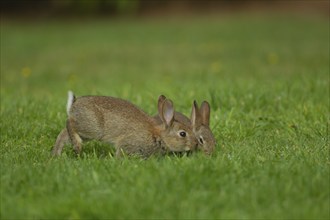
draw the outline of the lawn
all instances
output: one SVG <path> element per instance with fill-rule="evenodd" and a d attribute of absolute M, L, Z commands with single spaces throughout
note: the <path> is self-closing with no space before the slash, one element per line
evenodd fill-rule
<path fill-rule="evenodd" d="M 59 219 L 146 218 L 216 219 L 221 218 L 258 219 L 330 219 L 329 124 L 329 22 L 326 17 L 307 15 L 261 15 L 237 14 L 233 15 L 146 19 L 74 20 L 22 21 L 1 19 L 1 189 L 1 219 L 55 218 Z M 66 116 L 65 105 L 69 88 L 78 96 L 90 94 L 115 96 L 129 100 L 150 114 L 157 113 L 157 98 L 162 93 L 173 100 L 176 110 L 189 115 L 193 99 L 201 102 L 206 99 L 211 104 L 211 127 L 217 140 L 216 152 L 210 158 L 198 152 L 190 156 L 169 156 L 144 160 L 137 158 L 116 159 L 112 155 L 114 151 L 111 146 L 93 141 L 85 144 L 81 157 L 76 157 L 70 147 L 66 147 L 63 154 L 57 158 L 50 157 L 50 150 L 58 134 L 65 124 Z"/>

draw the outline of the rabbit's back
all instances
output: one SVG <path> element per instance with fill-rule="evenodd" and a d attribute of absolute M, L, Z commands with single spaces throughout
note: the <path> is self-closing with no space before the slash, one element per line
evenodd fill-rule
<path fill-rule="evenodd" d="M 142 141 L 147 141 L 145 140 L 141 140 L 141 137 L 148 137 L 153 128 L 152 123 L 147 114 L 131 103 L 127 101 L 118 98 L 102 96 L 84 96 L 76 99 L 71 108 L 69 117 L 75 121 L 75 126 L 79 135 L 86 139 L 96 139 L 114 143 L 123 142 L 132 142 L 133 140 Z"/>

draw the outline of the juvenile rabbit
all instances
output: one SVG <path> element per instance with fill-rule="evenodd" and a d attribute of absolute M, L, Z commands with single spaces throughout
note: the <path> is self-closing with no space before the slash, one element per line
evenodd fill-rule
<path fill-rule="evenodd" d="M 116 156 L 121 156 L 122 152 L 131 155 L 139 155 L 143 157 L 148 157 L 153 154 L 164 153 L 169 151 L 176 152 L 195 150 L 198 143 L 190 127 L 174 120 L 174 108 L 171 100 L 165 99 L 161 107 L 162 111 L 158 113 L 162 123 L 158 123 L 151 117 L 134 105 L 127 101 L 118 98 L 102 96 L 85 96 L 76 98 L 71 91 L 69 93 L 67 108 L 68 117 L 66 127 L 58 136 L 54 147 L 52 151 L 53 155 L 59 155 L 65 143 L 72 142 L 75 151 L 78 155 L 81 151 L 83 140 L 89 140 L 93 139 L 111 143 L 116 147 Z"/>
<path fill-rule="evenodd" d="M 179 112 L 174 112 L 174 120 L 180 123 L 182 123 L 192 128 L 195 135 L 198 140 L 198 148 L 202 150 L 204 153 L 209 155 L 213 153 L 216 143 L 215 139 L 211 130 L 209 127 L 210 115 L 210 107 L 208 102 L 204 101 L 199 109 L 196 101 L 193 102 L 191 116 L 191 120 L 183 114 Z M 166 96 L 161 95 L 158 100 L 158 108 L 160 112 L 163 103 L 166 99 Z M 160 117 L 161 116 L 157 115 L 153 117 L 158 121 L 156 122 L 160 123 L 162 122 Z"/>
<path fill-rule="evenodd" d="M 201 150 L 206 154 L 209 155 L 213 153 L 215 149 L 216 141 L 212 132 L 209 126 L 210 118 L 210 107 L 208 102 L 207 101 L 203 101 L 200 108 L 199 109 L 196 101 L 193 102 L 191 117 L 191 125 L 196 138 L 198 139 L 198 145 Z"/>

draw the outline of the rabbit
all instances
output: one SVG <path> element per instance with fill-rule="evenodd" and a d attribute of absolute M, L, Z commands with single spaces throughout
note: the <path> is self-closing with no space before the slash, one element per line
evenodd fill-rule
<path fill-rule="evenodd" d="M 210 155 L 214 152 L 216 143 L 216 141 L 212 132 L 209 126 L 210 124 L 210 106 L 208 102 L 207 101 L 203 101 L 199 109 L 196 101 L 193 102 L 193 103 L 191 115 L 191 124 L 193 131 L 195 135 L 198 140 L 198 148 L 202 150 L 205 154 Z"/>
<path fill-rule="evenodd" d="M 161 119 L 161 123 L 156 122 L 155 120 L 130 102 L 117 98 L 105 96 L 84 96 L 76 98 L 70 90 L 68 96 L 67 111 L 68 117 L 65 128 L 59 134 L 52 152 L 53 155 L 60 155 L 65 143 L 72 143 L 77 154 L 81 153 L 82 145 L 82 141 L 94 139 L 114 144 L 116 148 L 116 156 L 119 157 L 124 153 L 128 155 L 139 155 L 143 157 L 148 157 L 154 154 L 164 154 L 168 152 L 174 152 L 191 151 L 197 148 L 198 142 L 189 126 L 174 120 L 174 107 L 172 101 L 168 99 L 164 100 L 158 113 Z"/>
<path fill-rule="evenodd" d="M 203 101 L 200 110 L 196 101 L 193 102 L 191 115 L 191 119 L 179 112 L 174 112 L 174 120 L 181 123 L 185 124 L 187 126 L 191 127 L 195 135 L 198 140 L 198 149 L 202 150 L 205 154 L 210 155 L 214 152 L 216 143 L 214 136 L 209 126 L 210 116 L 210 107 L 208 101 Z M 166 96 L 161 95 L 158 100 L 158 108 L 161 108 L 162 104 L 166 99 Z M 159 115 L 155 115 L 154 118 L 158 123 L 162 122 Z"/>

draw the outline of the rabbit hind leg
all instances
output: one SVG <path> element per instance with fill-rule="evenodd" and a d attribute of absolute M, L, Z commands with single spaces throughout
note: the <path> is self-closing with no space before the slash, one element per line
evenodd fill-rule
<path fill-rule="evenodd" d="M 64 128 L 60 133 L 57 138 L 54 146 L 52 150 L 52 155 L 55 156 L 60 155 L 65 144 L 69 144 L 70 142 L 70 138 L 68 132 L 66 128 Z"/>
<path fill-rule="evenodd" d="M 71 142 L 73 145 L 74 151 L 75 149 L 76 154 L 80 154 L 82 147 L 82 140 L 81 138 L 75 130 L 74 131 L 73 121 L 72 119 L 68 119 L 67 122 L 67 129 Z"/>

